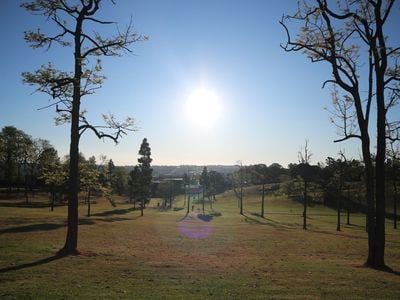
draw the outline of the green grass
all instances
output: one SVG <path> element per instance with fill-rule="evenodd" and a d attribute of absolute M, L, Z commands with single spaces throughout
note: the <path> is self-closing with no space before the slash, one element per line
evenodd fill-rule
<path fill-rule="evenodd" d="M 239 215 L 236 198 L 229 192 L 217 197 L 212 216 L 207 202 L 205 216 L 200 219 L 201 203 L 195 204 L 195 210 L 184 220 L 186 209 L 162 211 L 156 208 L 158 199 L 152 200 L 143 217 L 122 199 L 117 199 L 117 207 L 113 207 L 106 201 L 99 200 L 92 207 L 93 217 L 85 218 L 86 206 L 80 206 L 79 248 L 85 254 L 52 260 L 52 256 L 63 246 L 66 230 L 66 207 L 57 207 L 53 213 L 46 207 L 22 207 L 4 206 L 12 201 L 0 200 L 0 299 L 294 299 L 400 299 L 400 276 L 361 267 L 367 255 L 367 236 L 364 228 L 365 216 L 358 214 L 351 215 L 351 225 L 342 225 L 342 231 L 336 232 L 336 211 L 320 206 L 309 207 L 308 231 L 302 230 L 302 204 L 288 200 L 283 196 L 269 195 L 266 202 L 266 218 L 259 217 L 260 197 L 255 195 L 256 189 L 248 189 L 244 201 L 245 215 Z M 387 233 L 386 263 L 395 270 L 400 271 L 400 230 L 393 230 L 388 220 Z M 182 208 L 185 200 L 181 197 L 174 202 L 174 207 Z"/>

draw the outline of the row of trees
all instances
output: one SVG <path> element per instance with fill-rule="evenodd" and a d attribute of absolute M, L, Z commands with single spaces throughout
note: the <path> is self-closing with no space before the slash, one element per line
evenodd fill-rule
<path fill-rule="evenodd" d="M 12 126 L 5 126 L 0 133 L 0 191 L 5 194 L 9 199 L 12 195 L 19 196 L 22 191 L 28 203 L 30 197 L 34 197 L 38 191 L 45 191 L 50 193 L 51 203 L 52 210 L 55 203 L 59 202 L 64 199 L 68 190 L 69 176 L 69 156 L 60 158 L 55 148 L 46 140 L 38 138 L 33 138 L 23 131 Z M 124 168 L 115 166 L 111 158 L 109 161 L 105 156 L 100 156 L 98 164 L 94 156 L 87 159 L 81 153 L 79 156 L 79 191 L 88 193 L 86 202 L 90 205 L 90 198 L 93 193 L 99 193 L 108 195 L 112 193 L 121 195 L 127 193 L 127 173 Z M 90 207 L 88 213 L 90 215 Z"/>
<path fill-rule="evenodd" d="M 303 219 L 303 228 L 307 229 L 307 207 L 316 203 L 322 204 L 337 209 L 338 220 L 337 230 L 340 230 L 341 218 L 341 212 L 344 208 L 347 214 L 347 223 L 350 223 L 350 213 L 357 211 L 367 212 L 367 203 L 365 196 L 366 189 L 365 180 L 365 166 L 363 162 L 355 159 L 348 158 L 343 151 L 339 152 L 337 158 L 328 157 L 324 163 L 311 164 L 311 152 L 307 142 L 301 154 L 299 152 L 299 162 L 290 164 L 285 168 L 276 163 L 269 166 L 261 164 L 246 166 L 240 166 L 239 170 L 230 176 L 232 187 L 238 199 L 238 204 L 241 215 L 243 211 L 243 186 L 261 185 L 261 204 L 260 215 L 264 218 L 265 210 L 265 197 L 266 193 L 278 190 L 283 191 L 290 198 L 302 202 L 304 206 Z M 385 184 L 386 194 L 390 197 L 393 207 L 393 214 L 386 214 L 393 218 L 393 227 L 397 229 L 397 217 L 398 188 L 400 181 L 400 162 L 398 154 L 391 152 L 391 158 L 386 161 L 385 166 L 387 174 Z"/>
<path fill-rule="evenodd" d="M 334 111 L 332 121 L 339 127 L 341 138 L 335 142 L 339 142 L 354 138 L 360 140 L 365 174 L 367 209 L 368 254 L 365 265 L 376 269 L 387 269 L 384 261 L 385 253 L 386 182 L 387 170 L 385 166 L 387 159 L 387 143 L 400 140 L 399 119 L 397 113 L 390 113 L 399 102 L 400 88 L 400 70 L 399 66 L 400 48 L 398 41 L 389 36 L 387 23 L 398 21 L 398 7 L 395 0 L 330 1 L 324 0 L 308 1 L 304 0 L 298 3 L 298 9 L 294 14 L 284 16 L 280 22 L 287 34 L 287 42 L 281 47 L 288 52 L 299 52 L 305 54 L 312 62 L 325 63 L 332 72 L 332 76 L 326 79 L 323 86 L 331 85 Z M 376 148 L 376 155 L 372 154 Z"/>
<path fill-rule="evenodd" d="M 43 187 L 44 183 L 43 176 L 49 166 L 59 159 L 57 152 L 48 140 L 33 138 L 24 132 L 12 126 L 4 126 L 0 133 L 0 186 L 2 192 L 6 192 L 9 198 L 13 192 L 19 194 L 22 189 L 28 202 L 29 198 L 29 192 L 33 195 L 36 188 Z"/>

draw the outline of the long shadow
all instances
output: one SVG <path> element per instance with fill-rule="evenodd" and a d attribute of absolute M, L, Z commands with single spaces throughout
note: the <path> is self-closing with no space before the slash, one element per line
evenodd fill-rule
<path fill-rule="evenodd" d="M 199 214 L 198 213 L 197 218 L 205 222 L 209 222 L 213 220 L 214 216 L 213 218 L 213 215 L 207 214 Z"/>
<path fill-rule="evenodd" d="M 66 256 L 63 255 L 55 255 L 33 262 L 22 264 L 10 267 L 8 267 L 0 269 L 0 273 L 5 273 L 19 270 L 32 267 L 41 265 L 46 264 L 51 262 L 62 258 Z"/>
<path fill-rule="evenodd" d="M 107 211 L 100 213 L 92 214 L 92 216 L 102 216 L 107 217 L 105 216 L 119 215 L 126 214 L 132 211 L 139 210 L 136 208 L 130 207 L 132 208 L 124 209 L 117 209 L 109 211 Z"/>
<path fill-rule="evenodd" d="M 379 270 L 385 272 L 395 275 L 400 276 L 400 272 L 393 269 L 387 266 L 381 270 Z"/>
<path fill-rule="evenodd" d="M 38 231 L 49 231 L 58 229 L 67 226 L 66 222 L 62 223 L 45 223 L 33 224 L 21 226 L 5 228 L 6 229 L 0 229 L 0 234 L 13 233 L 22 233 Z M 114 222 L 131 220 L 135 220 L 140 217 L 129 218 L 113 217 L 104 219 L 98 218 L 87 218 L 79 220 L 79 225 L 93 225 L 99 222 Z"/>
<path fill-rule="evenodd" d="M 25 232 L 42 231 L 48 231 L 57 229 L 66 226 L 65 224 L 53 223 L 41 223 L 37 224 L 34 224 L 22 226 L 6 228 L 4 229 L 0 229 L 0 234 L 11 233 L 21 233 Z"/>
<path fill-rule="evenodd" d="M 243 214 L 244 218 L 245 216 L 245 221 L 249 223 L 250 224 L 254 224 L 270 226 L 274 228 L 283 229 L 293 229 L 296 227 L 295 225 L 286 223 L 278 222 L 269 218 L 265 217 L 264 218 L 259 214 L 246 211 Z M 258 218 L 251 217 L 250 215 L 258 217 Z"/>
<path fill-rule="evenodd" d="M 367 238 L 368 237 L 358 236 L 352 235 L 344 233 L 341 231 L 332 232 L 321 230 L 320 230 L 313 229 L 308 232 L 314 233 L 330 235 L 341 237 L 351 238 L 353 239 L 357 239 L 366 240 Z"/>
<path fill-rule="evenodd" d="M 51 204 L 50 203 L 42 202 L 30 202 L 26 203 L 25 201 L 17 202 L 4 202 L 0 201 L 0 207 L 4 207 L 23 208 L 50 208 L 51 206 Z M 65 206 L 65 204 L 54 204 L 54 208 L 55 207 Z"/>

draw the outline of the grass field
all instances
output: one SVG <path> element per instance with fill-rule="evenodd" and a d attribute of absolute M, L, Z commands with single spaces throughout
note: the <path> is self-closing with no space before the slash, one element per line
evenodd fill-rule
<path fill-rule="evenodd" d="M 53 255 L 63 246 L 66 230 L 66 207 L 57 207 L 53 213 L 48 207 L 17 207 L 15 201 L 0 200 L 0 299 L 400 299 L 400 275 L 363 268 L 367 252 L 367 236 L 365 232 L 365 215 L 357 214 L 351 215 L 351 225 L 342 225 L 342 231 L 336 232 L 336 211 L 320 206 L 309 207 L 308 231 L 302 230 L 302 204 L 290 201 L 282 196 L 268 196 L 266 203 L 266 219 L 259 217 L 260 199 L 250 191 L 244 200 L 245 215 L 239 215 L 236 200 L 230 192 L 218 196 L 212 212 L 207 204 L 203 215 L 200 204 L 186 217 L 182 198 L 178 198 L 172 210 L 158 210 L 157 205 L 158 199 L 153 199 L 143 217 L 122 199 L 117 200 L 117 207 L 113 207 L 107 202 L 100 199 L 92 207 L 92 217 L 85 217 L 85 206 L 80 207 L 81 217 L 79 244 L 82 255 L 59 258 Z M 386 263 L 396 271 L 400 271 L 400 230 L 394 230 L 388 220 L 387 234 Z"/>

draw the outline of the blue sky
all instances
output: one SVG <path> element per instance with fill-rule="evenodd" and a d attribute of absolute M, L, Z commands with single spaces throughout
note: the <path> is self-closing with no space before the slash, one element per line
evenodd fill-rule
<path fill-rule="evenodd" d="M 136 31 L 149 36 L 149 40 L 135 44 L 133 48 L 134 55 L 103 60 L 104 75 L 108 78 L 101 89 L 95 95 L 85 98 L 82 106 L 88 110 L 88 118 L 94 123 L 101 123 L 101 114 L 110 112 L 119 117 L 131 116 L 137 119 L 140 130 L 123 138 L 117 147 L 110 141 L 100 141 L 90 134 L 83 135 L 80 149 L 87 156 L 104 154 L 119 165 L 136 164 L 137 152 L 143 137 L 147 138 L 152 147 L 153 164 L 234 164 L 239 160 L 246 164 L 277 162 L 285 166 L 291 162 L 297 162 L 297 154 L 307 137 L 313 154 L 312 163 L 324 161 L 327 156 L 337 156 L 340 147 L 355 158 L 360 158 L 358 141 L 334 144 L 333 140 L 337 138 L 336 129 L 330 122 L 328 112 L 323 108 L 330 107 L 330 90 L 322 88 L 322 82 L 331 75 L 327 65 L 310 63 L 306 57 L 300 54 L 285 53 L 278 45 L 285 42 L 286 34 L 278 22 L 284 13 L 295 12 L 297 1 L 229 0 L 159 0 L 121 1 L 114 7 L 107 5 L 102 13 L 105 19 L 117 21 L 122 28 L 132 16 Z M 32 50 L 23 41 L 23 31 L 41 26 L 50 26 L 39 16 L 33 16 L 18 7 L 19 1 L 7 0 L 0 2 L 0 28 L 4 46 L 0 48 L 0 66 L 2 73 L 0 84 L 0 127 L 12 125 L 35 137 L 47 138 L 63 156 L 68 153 L 69 141 L 68 125 L 55 126 L 53 109 L 37 110 L 50 102 L 48 95 L 33 92 L 33 88 L 22 84 L 21 72 L 34 70 L 51 60 L 57 67 L 71 69 L 72 51 L 68 49 Z M 200 128 L 186 116 L 185 106 L 190 94 L 204 86 L 218 97 L 221 109 L 220 116 L 211 127 Z"/>

